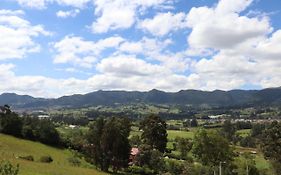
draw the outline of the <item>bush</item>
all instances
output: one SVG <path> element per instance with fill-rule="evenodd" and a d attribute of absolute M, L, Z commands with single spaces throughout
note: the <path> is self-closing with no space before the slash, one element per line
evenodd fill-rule
<path fill-rule="evenodd" d="M 19 172 L 19 167 L 18 163 L 16 166 L 14 166 L 8 161 L 1 161 L 0 164 L 0 175 L 17 175 Z"/>
<path fill-rule="evenodd" d="M 74 157 L 70 157 L 69 159 L 68 157 L 68 162 L 73 166 L 80 166 L 81 164 L 81 162 L 78 158 Z"/>
<path fill-rule="evenodd" d="M 128 167 L 126 171 L 131 174 L 135 174 L 148 175 L 153 174 L 153 171 L 147 167 L 145 166 L 142 167 L 134 165 L 129 167 Z"/>
<path fill-rule="evenodd" d="M 41 157 L 40 158 L 40 162 L 45 163 L 51 163 L 53 160 L 51 156 L 43 156 Z"/>
<path fill-rule="evenodd" d="M 27 155 L 29 156 L 19 156 L 20 159 L 23 159 L 29 161 L 34 161 L 34 157 L 31 155 Z"/>

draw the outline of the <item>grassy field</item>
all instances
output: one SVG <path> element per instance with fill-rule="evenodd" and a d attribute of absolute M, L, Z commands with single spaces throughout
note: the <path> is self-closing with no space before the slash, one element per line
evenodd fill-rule
<path fill-rule="evenodd" d="M 10 136 L 0 134 L 0 160 L 8 160 L 15 164 L 20 164 L 20 175 L 75 175 L 79 174 L 88 175 L 105 175 L 105 173 L 97 171 L 90 165 L 83 160 L 81 160 L 81 167 L 74 167 L 68 162 L 68 158 L 73 157 L 72 151 L 55 148 L 36 142 L 29 141 L 20 139 Z M 41 163 L 38 161 L 41 156 L 45 156 L 48 155 L 52 157 L 54 161 L 51 163 Z M 19 156 L 27 156 L 31 155 L 35 158 L 34 162 L 20 159 L 16 158 Z"/>
<path fill-rule="evenodd" d="M 168 133 L 168 140 L 173 140 L 177 137 L 188 138 L 192 139 L 194 136 L 194 132 L 192 131 L 187 131 L 173 130 L 169 130 L 167 131 Z"/>
<path fill-rule="evenodd" d="M 254 151 L 255 153 L 256 151 L 256 154 L 252 154 L 253 157 L 254 155 L 254 161 L 255 159 L 257 169 L 267 172 L 267 174 L 274 174 L 272 168 L 272 166 L 269 161 L 266 160 L 263 155 L 258 149 L 252 148 L 246 148 L 238 146 L 235 146 L 235 151 L 242 153 L 250 153 Z M 238 157 L 238 162 L 239 160 L 242 157 Z"/>
<path fill-rule="evenodd" d="M 249 135 L 251 131 L 251 129 L 245 129 L 241 130 L 238 130 L 237 132 L 241 137 L 245 137 Z"/>

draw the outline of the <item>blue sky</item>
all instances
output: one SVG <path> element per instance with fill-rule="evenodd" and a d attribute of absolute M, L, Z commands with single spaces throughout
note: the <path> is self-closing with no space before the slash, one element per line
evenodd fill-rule
<path fill-rule="evenodd" d="M 177 91 L 183 89 L 220 90 L 241 89 L 258 89 L 270 87 L 281 86 L 281 3 L 277 0 L 135 0 L 130 1 L 126 0 L 1 0 L 0 8 L 0 93 L 11 92 L 42 97 L 56 97 L 79 93 L 85 93 L 98 90 L 130 90 L 147 91 L 155 88 L 166 91 Z"/>

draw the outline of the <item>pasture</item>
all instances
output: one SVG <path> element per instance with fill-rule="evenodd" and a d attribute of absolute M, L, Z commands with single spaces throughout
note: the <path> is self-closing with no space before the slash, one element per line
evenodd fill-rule
<path fill-rule="evenodd" d="M 107 174 L 96 170 L 95 170 L 93 166 L 87 163 L 83 159 L 79 159 L 81 163 L 80 167 L 76 167 L 71 165 L 68 160 L 69 158 L 73 157 L 73 153 L 69 150 L 65 149 L 61 149 L 52 147 L 36 142 L 21 139 L 6 135 L 0 133 L 0 160 L 8 160 L 14 164 L 19 164 L 20 168 L 20 175 L 75 175 L 79 174 L 88 175 L 103 175 Z M 53 158 L 53 162 L 49 163 L 43 163 L 39 162 L 40 156 L 50 156 Z M 18 158 L 20 156 L 28 156 L 30 155 L 34 157 L 34 161 L 23 160 Z"/>

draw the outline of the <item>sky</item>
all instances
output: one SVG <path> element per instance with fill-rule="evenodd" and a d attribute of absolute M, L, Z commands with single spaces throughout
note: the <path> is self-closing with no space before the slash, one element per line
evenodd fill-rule
<path fill-rule="evenodd" d="M 108 90 L 147 91 L 155 89 L 171 92 L 188 89 L 208 90 L 257 89 L 281 86 L 281 0 L 0 0 L 0 93 L 8 92 L 51 98 L 74 94 L 82 94 L 99 90 Z"/>

